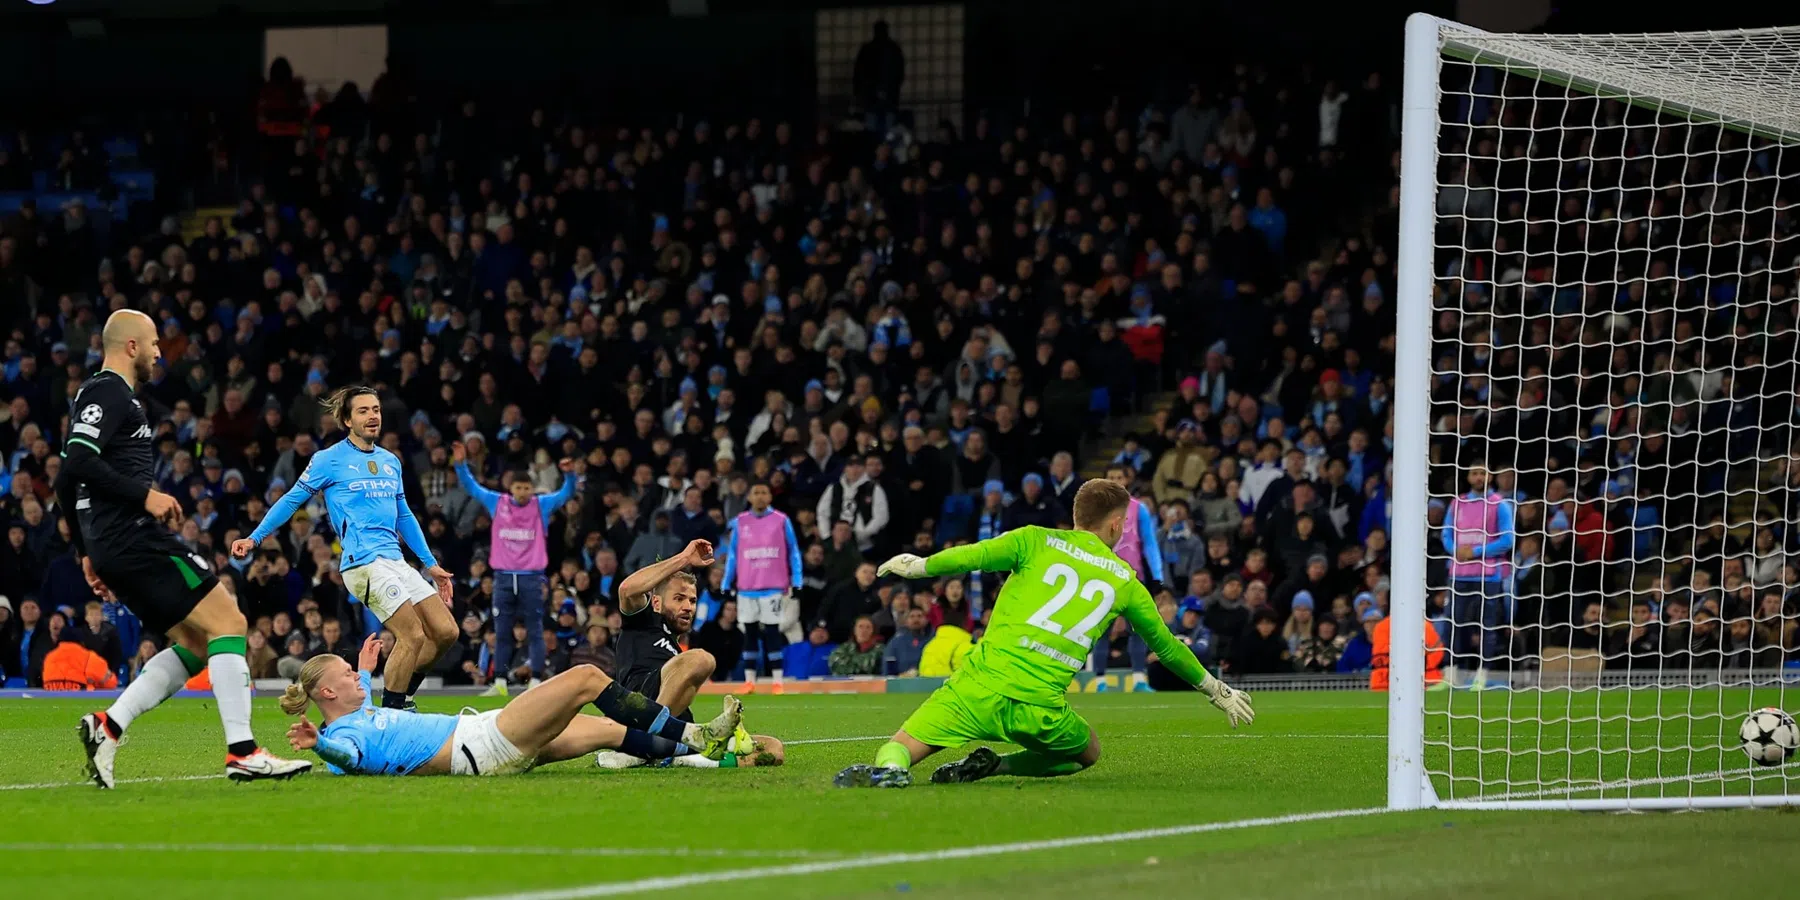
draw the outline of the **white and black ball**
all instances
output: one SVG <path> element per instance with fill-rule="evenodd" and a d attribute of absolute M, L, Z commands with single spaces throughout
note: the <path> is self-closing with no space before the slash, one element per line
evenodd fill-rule
<path fill-rule="evenodd" d="M 1772 707 L 1765 707 L 1754 711 L 1746 717 L 1739 729 L 1741 747 L 1754 763 L 1764 766 L 1779 766 L 1793 757 L 1800 745 L 1800 728 L 1793 717 L 1783 710 Z"/>

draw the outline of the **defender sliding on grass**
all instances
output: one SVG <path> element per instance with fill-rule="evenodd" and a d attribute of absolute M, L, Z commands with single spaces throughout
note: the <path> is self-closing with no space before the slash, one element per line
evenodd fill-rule
<path fill-rule="evenodd" d="M 985 634 L 961 665 L 878 751 L 875 765 L 851 765 L 833 779 L 839 787 L 903 787 L 911 784 L 910 767 L 941 749 L 978 739 L 1015 743 L 1024 749 L 1002 757 L 985 747 L 932 773 L 933 783 L 969 782 L 995 775 L 1050 777 L 1074 774 L 1099 761 L 1098 735 L 1066 702 L 1066 689 L 1098 638 L 1121 612 L 1168 669 L 1198 687 L 1235 727 L 1254 720 L 1250 697 L 1213 677 L 1165 626 L 1147 589 L 1111 549 L 1120 539 L 1131 497 L 1123 486 L 1091 479 L 1077 491 L 1073 514 L 1077 530 L 1067 531 L 1028 526 L 976 544 L 944 550 L 925 559 L 905 553 L 885 562 L 878 572 L 913 579 L 986 571 L 1009 571 Z"/>
<path fill-rule="evenodd" d="M 377 707 L 369 699 L 372 671 L 379 658 L 380 640 L 371 635 L 360 650 L 358 672 L 334 655 L 320 655 L 303 666 L 298 683 L 288 687 L 280 702 L 284 712 L 302 717 L 288 731 L 289 742 L 298 750 L 314 750 L 334 773 L 382 775 L 495 775 L 523 773 L 538 764 L 565 760 L 612 748 L 651 756 L 679 743 L 694 747 L 711 760 L 722 756 L 740 718 L 737 698 L 726 696 L 722 714 L 703 726 L 677 720 L 667 709 L 642 696 L 626 692 L 596 667 L 580 664 L 526 692 L 502 709 L 471 715 L 428 714 Z M 323 729 L 313 724 L 303 715 L 310 702 L 320 707 Z M 607 717 L 579 714 L 590 701 Z"/>
<path fill-rule="evenodd" d="M 142 312 L 124 309 L 110 315 L 102 331 L 104 370 L 82 383 L 71 404 L 70 433 L 56 493 L 87 582 L 96 595 L 112 595 L 143 622 L 145 633 L 166 633 L 171 644 L 146 662 L 135 680 L 106 711 L 83 716 L 78 728 L 90 778 L 102 789 L 115 787 L 114 760 L 121 736 L 134 719 L 172 697 L 193 676 L 208 671 L 227 743 L 226 774 L 234 780 L 284 779 L 310 771 L 311 763 L 277 758 L 259 747 L 251 729 L 251 679 L 246 657 L 247 620 L 211 570 L 207 560 L 176 539 L 164 526 L 179 523 L 182 509 L 174 497 L 153 489 L 154 433 L 140 404 L 133 396 L 138 385 L 148 381 L 160 353 L 155 324 Z"/>

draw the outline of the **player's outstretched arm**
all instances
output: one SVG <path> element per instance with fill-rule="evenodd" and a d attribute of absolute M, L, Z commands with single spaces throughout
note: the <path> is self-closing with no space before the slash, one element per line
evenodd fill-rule
<path fill-rule="evenodd" d="M 881 568 L 885 572 L 894 572 L 908 578 L 959 575 L 974 571 L 989 572 L 1014 571 L 1026 555 L 1026 546 L 1041 529 L 1029 527 L 1008 532 L 997 537 L 967 545 L 945 549 L 922 560 L 922 572 L 909 575 L 909 571 L 919 571 L 919 565 L 901 560 L 918 558 L 906 553 L 896 557 Z"/>
<path fill-rule="evenodd" d="M 1135 633 L 1143 638 L 1148 648 L 1166 668 L 1207 695 L 1211 704 L 1225 714 L 1234 729 L 1241 724 L 1249 725 L 1255 718 L 1248 693 L 1232 688 L 1216 678 L 1202 666 L 1189 647 L 1175 638 L 1156 610 L 1155 603 L 1144 586 L 1134 580 L 1127 590 L 1122 613 L 1132 626 Z"/>
<path fill-rule="evenodd" d="M 698 539 L 690 542 L 684 550 L 673 557 L 646 566 L 631 574 L 619 584 L 620 613 L 630 614 L 642 610 L 647 604 L 646 595 L 656 586 L 681 569 L 691 566 L 710 566 L 713 561 L 713 548 L 710 542 Z"/>
<path fill-rule="evenodd" d="M 316 490 L 303 475 L 289 488 L 269 511 L 248 537 L 236 542 L 238 545 L 248 541 L 252 548 L 287 523 L 294 513 L 312 497 Z M 242 554 L 236 553 L 235 543 L 233 555 L 241 558 Z"/>

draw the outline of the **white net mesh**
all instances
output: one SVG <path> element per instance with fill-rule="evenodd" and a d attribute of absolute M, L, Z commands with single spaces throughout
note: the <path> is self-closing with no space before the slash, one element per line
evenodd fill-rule
<path fill-rule="evenodd" d="M 1796 270 L 1800 231 L 1800 29 L 1732 33 L 1581 36 L 1452 34 L 1440 74 L 1430 399 L 1428 613 L 1447 647 L 1448 681 L 1499 688 L 1428 693 L 1426 703 L 1426 765 L 1441 800 L 1696 800 L 1795 793 L 1800 766 L 1757 768 L 1739 747 L 1738 724 L 1757 706 L 1790 707 L 1783 682 L 1794 654 L 1800 526 L 1800 400 L 1796 396 Z M 1484 489 L 1472 489 L 1471 471 L 1491 472 Z"/>

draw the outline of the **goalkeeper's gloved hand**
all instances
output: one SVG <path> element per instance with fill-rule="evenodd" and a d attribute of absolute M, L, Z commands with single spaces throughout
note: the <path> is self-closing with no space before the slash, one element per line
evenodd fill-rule
<path fill-rule="evenodd" d="M 1221 680 L 1208 673 L 1208 678 L 1198 687 L 1202 692 L 1208 695 L 1211 705 L 1226 714 L 1231 725 L 1235 729 L 1240 724 L 1248 725 L 1253 722 L 1255 714 L 1251 704 L 1250 695 L 1246 692 L 1232 688 Z"/>
<path fill-rule="evenodd" d="M 896 574 L 906 579 L 920 579 L 926 577 L 926 562 L 925 558 L 912 554 L 903 553 L 889 559 L 878 567 L 878 576 L 884 576 L 890 574 Z"/>

